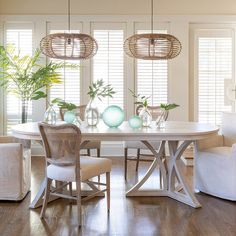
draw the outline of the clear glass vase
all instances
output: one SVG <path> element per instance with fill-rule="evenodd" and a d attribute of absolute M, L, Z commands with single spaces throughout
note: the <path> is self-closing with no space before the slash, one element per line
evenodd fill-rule
<path fill-rule="evenodd" d="M 27 123 L 28 114 L 29 100 L 22 98 L 21 105 L 22 110 L 21 113 L 21 123 Z"/>
<path fill-rule="evenodd" d="M 161 112 L 161 113 L 158 117 L 156 121 L 156 126 L 159 128 L 161 128 L 165 127 L 165 122 L 168 116 L 168 111 L 167 111 L 163 109 Z"/>
<path fill-rule="evenodd" d="M 100 116 L 98 107 L 97 106 L 95 99 L 90 99 L 90 100 L 86 107 L 85 112 L 85 120 L 87 124 L 87 125 L 92 126 L 96 126 L 98 124 Z"/>
<path fill-rule="evenodd" d="M 139 114 L 139 116 L 142 120 L 142 126 L 145 127 L 149 127 L 151 124 L 152 120 L 152 116 L 150 112 L 147 107 L 143 107 Z"/>
<path fill-rule="evenodd" d="M 50 105 L 47 109 L 45 113 L 44 114 L 44 122 L 49 123 L 47 124 L 55 125 L 56 123 L 57 116 L 55 111 L 52 105 Z"/>

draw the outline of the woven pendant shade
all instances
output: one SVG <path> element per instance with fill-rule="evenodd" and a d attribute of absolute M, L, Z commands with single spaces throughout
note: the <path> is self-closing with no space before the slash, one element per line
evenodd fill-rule
<path fill-rule="evenodd" d="M 78 33 L 74 33 L 70 32 L 71 26 L 71 22 L 70 15 L 71 7 L 70 0 L 68 0 L 68 33 L 60 33 L 50 34 L 46 36 L 41 40 L 40 45 L 41 52 L 48 57 L 53 58 L 64 60 L 81 60 L 88 59 L 92 57 L 97 53 L 98 47 L 96 40 L 92 37 L 90 35 Z"/>
<path fill-rule="evenodd" d="M 165 60 L 174 58 L 180 54 L 181 50 L 181 44 L 179 40 L 175 37 L 173 35 L 167 34 L 157 34 L 151 33 L 149 34 L 136 34 L 132 36 L 125 40 L 124 45 L 124 50 L 127 55 L 138 59 L 149 60 Z"/>
<path fill-rule="evenodd" d="M 126 54 L 131 57 L 138 59 L 149 60 L 168 60 L 174 58 L 180 54 L 182 47 L 180 42 L 177 38 L 172 35 L 168 34 L 162 34 L 154 33 L 153 26 L 154 25 L 153 0 L 151 0 L 151 32 L 147 34 L 137 34 L 133 35 L 125 40 L 123 47 Z"/>
<path fill-rule="evenodd" d="M 50 34 L 43 38 L 40 43 L 40 46 L 42 53 L 51 58 L 55 58 L 65 60 L 79 60 L 88 59 L 92 57 L 97 53 L 98 47 L 97 43 L 94 38 L 86 34 L 72 33 L 57 33 L 53 34 Z"/>

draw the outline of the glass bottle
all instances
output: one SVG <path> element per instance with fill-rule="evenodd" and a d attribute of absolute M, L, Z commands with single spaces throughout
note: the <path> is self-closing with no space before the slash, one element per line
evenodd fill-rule
<path fill-rule="evenodd" d="M 100 116 L 99 114 L 99 110 L 97 106 L 96 102 L 94 98 L 91 98 L 89 102 L 86 107 L 85 112 L 85 120 L 87 124 L 87 125 L 92 126 L 96 126 L 98 124 Z"/>
<path fill-rule="evenodd" d="M 49 105 L 49 106 L 44 114 L 44 122 L 49 123 L 47 124 L 55 125 L 56 123 L 57 116 L 55 111 L 53 107 L 53 105 Z"/>
<path fill-rule="evenodd" d="M 152 116 L 150 112 L 147 107 L 144 106 L 141 111 L 140 110 L 139 116 L 142 120 L 142 123 L 143 127 L 149 127 L 151 124 L 152 120 Z"/>
<path fill-rule="evenodd" d="M 161 113 L 158 117 L 156 121 L 156 125 L 158 128 L 162 128 L 165 127 L 165 122 L 168 116 L 168 111 L 164 109 L 162 109 Z"/>

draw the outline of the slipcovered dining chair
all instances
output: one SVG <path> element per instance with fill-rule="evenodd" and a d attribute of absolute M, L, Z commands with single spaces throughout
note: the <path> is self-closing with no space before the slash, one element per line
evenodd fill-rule
<path fill-rule="evenodd" d="M 142 142 L 138 141 L 125 141 L 124 144 L 124 154 L 125 158 L 124 169 L 124 175 L 125 181 L 127 178 L 127 167 L 128 161 L 135 161 L 136 163 L 136 173 L 138 170 L 140 161 L 148 162 L 152 162 L 153 161 L 151 158 L 147 159 L 148 158 L 142 158 L 142 159 L 139 157 L 146 157 L 144 156 L 153 157 L 153 155 L 149 154 L 144 154 L 140 151 L 143 150 L 148 150 L 148 148 Z M 156 120 L 161 113 L 162 111 L 160 106 L 148 106 L 148 108 L 151 113 L 153 120 Z M 160 146 L 160 142 L 158 141 L 151 141 L 150 143 L 154 148 L 154 149 L 158 150 Z M 129 157 L 128 154 L 129 149 L 133 149 L 137 150 L 137 152 L 136 156 L 132 157 Z M 139 115 L 140 112 L 143 107 L 142 105 L 138 105 L 136 109 L 136 115 Z M 164 118 L 166 121 L 168 117 L 168 111 L 166 114 L 166 118 L 165 116 Z"/>
<path fill-rule="evenodd" d="M 82 148 L 87 150 L 87 155 L 90 156 L 91 154 L 90 150 L 92 149 L 96 149 L 97 153 L 97 157 L 100 157 L 101 143 L 100 141 L 91 141 L 89 142 Z M 77 106 L 76 109 L 72 110 L 75 112 L 76 116 L 79 116 L 81 120 L 84 120 L 84 115 L 86 107 L 86 105 L 79 105 L 81 106 Z M 60 108 L 60 116 L 63 121 L 64 119 L 64 115 L 67 110 L 68 109 L 62 108 Z"/>
<path fill-rule="evenodd" d="M 19 142 L 16 138 L 9 136 L 1 136 L 0 139 L 0 200 L 11 200 L 18 201 L 23 199 L 30 190 L 31 182 L 31 154 L 30 143 L 26 141 L 23 143 Z"/>
<path fill-rule="evenodd" d="M 79 128 L 73 124 L 55 125 L 49 125 L 44 123 L 40 123 L 39 126 L 40 133 L 42 138 L 45 151 L 45 157 L 46 163 L 45 167 L 46 183 L 43 206 L 41 212 L 41 218 L 44 217 L 48 201 L 50 195 L 57 196 L 77 201 L 78 221 L 79 226 L 81 226 L 81 202 L 89 199 L 101 193 L 106 191 L 107 195 L 107 209 L 110 210 L 110 182 L 111 160 L 104 158 L 88 157 L 80 156 L 81 132 Z M 81 182 L 88 184 L 94 190 L 92 194 L 86 197 L 81 199 Z M 91 180 L 94 177 L 102 174 L 106 174 L 106 183 L 95 182 Z M 62 185 L 55 189 L 51 188 L 51 184 L 53 180 L 58 181 Z M 72 186 L 72 182 L 76 182 L 76 197 L 73 196 Z M 69 186 L 69 194 L 62 194 L 62 188 Z M 105 189 L 96 188 L 96 185 L 105 187 Z"/>
<path fill-rule="evenodd" d="M 222 119 L 221 134 L 215 135 L 208 139 L 202 140 L 196 142 L 195 155 L 195 160 L 194 187 L 196 191 L 200 191 L 211 195 L 225 199 L 232 200 L 236 201 L 236 113 L 222 113 Z"/>

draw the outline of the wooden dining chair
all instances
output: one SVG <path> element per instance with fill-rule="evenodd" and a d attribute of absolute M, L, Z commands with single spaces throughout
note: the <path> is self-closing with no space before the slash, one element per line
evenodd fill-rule
<path fill-rule="evenodd" d="M 81 132 L 79 128 L 73 124 L 53 125 L 43 123 L 39 123 L 39 128 L 45 151 L 45 158 L 46 162 L 45 169 L 46 186 L 45 191 L 43 205 L 41 212 L 41 218 L 44 217 L 48 201 L 50 195 L 61 197 L 77 201 L 78 221 L 79 226 L 81 226 L 81 202 L 89 199 L 101 193 L 106 191 L 107 195 L 107 209 L 109 212 L 110 206 L 110 182 L 111 160 L 104 158 L 89 157 L 80 156 Z M 93 193 L 85 198 L 81 198 L 81 182 L 93 187 Z M 94 177 L 102 174 L 106 174 L 106 183 L 95 182 L 91 180 Z M 54 179 L 58 183 L 60 183 L 59 187 L 55 189 L 51 188 L 51 184 Z M 76 197 L 73 196 L 72 191 L 72 182 L 76 182 Z M 69 186 L 69 194 L 63 194 L 62 189 Z M 96 186 L 104 186 L 104 189 L 97 188 Z"/>
<path fill-rule="evenodd" d="M 82 148 L 87 150 L 87 155 L 89 156 L 91 155 L 91 151 L 89 150 L 96 149 L 97 153 L 97 157 L 100 157 L 101 143 L 100 141 L 91 141 L 89 142 Z M 76 116 L 79 116 L 81 120 L 84 120 L 84 116 L 86 107 L 86 105 L 79 105 L 81 106 L 77 106 L 76 109 L 72 110 L 75 112 Z M 60 116 L 63 121 L 64 119 L 64 115 L 67 110 L 67 109 L 64 108 L 60 108 Z"/>
<path fill-rule="evenodd" d="M 124 146 L 124 154 L 125 158 L 124 167 L 124 177 L 126 181 L 127 179 L 127 167 L 128 161 L 135 161 L 136 163 L 136 172 L 138 172 L 139 165 L 140 161 L 145 162 L 152 162 L 153 160 L 153 155 L 149 154 L 144 154 L 140 151 L 143 150 L 148 150 L 148 148 L 142 142 L 138 141 L 125 141 Z M 162 111 L 160 106 L 148 106 L 148 108 L 152 116 L 152 119 L 155 120 L 160 116 Z M 149 143 L 153 146 L 155 150 L 158 150 L 160 146 L 160 141 L 152 141 Z M 138 151 L 137 152 L 136 156 L 133 157 L 129 157 L 128 154 L 128 150 L 131 149 L 135 149 Z M 139 114 L 143 107 L 142 105 L 138 105 L 136 109 L 136 115 L 140 115 Z M 166 117 L 163 118 L 166 120 L 167 120 L 168 116 L 168 112 L 165 114 L 167 114 Z M 144 157 L 149 157 L 148 159 Z"/>

